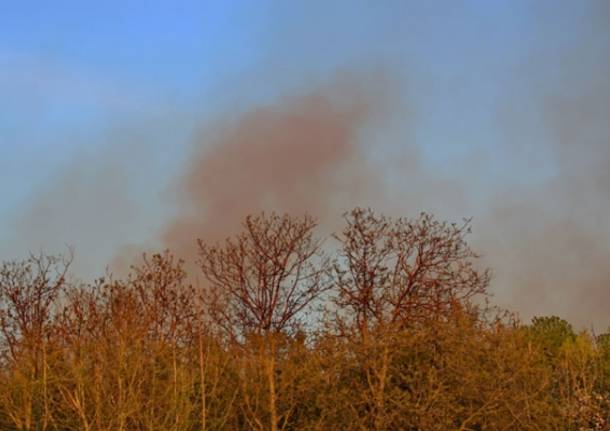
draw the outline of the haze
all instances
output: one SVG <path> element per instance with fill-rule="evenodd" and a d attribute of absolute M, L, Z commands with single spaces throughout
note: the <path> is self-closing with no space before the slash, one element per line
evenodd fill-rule
<path fill-rule="evenodd" d="M 313 214 L 331 232 L 343 212 L 356 205 L 370 206 L 391 215 L 416 215 L 425 210 L 451 222 L 473 216 L 471 243 L 494 273 L 491 289 L 495 303 L 518 312 L 523 318 L 555 314 L 581 326 L 605 329 L 610 323 L 607 311 L 610 301 L 610 7 L 603 1 L 552 1 L 369 2 L 186 2 L 158 4 L 108 1 L 94 7 L 75 2 L 5 4 L 0 7 L 0 253 L 0 260 L 23 258 L 29 251 L 62 252 L 73 245 L 76 255 L 74 270 L 82 278 L 102 274 L 107 266 L 123 267 L 142 251 L 169 248 L 190 259 L 198 237 L 224 238 L 245 214 L 263 209 Z"/>

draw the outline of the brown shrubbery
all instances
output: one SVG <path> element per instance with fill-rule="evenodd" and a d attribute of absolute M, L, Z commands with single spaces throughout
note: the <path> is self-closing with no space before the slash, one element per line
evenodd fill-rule
<path fill-rule="evenodd" d="M 217 245 L 200 240 L 199 274 L 187 274 L 181 261 L 168 252 L 147 256 L 125 279 L 104 278 L 85 285 L 68 277 L 69 259 L 35 255 L 23 262 L 5 262 L 0 268 L 0 429 L 8 430 L 368 430 L 610 430 L 610 344 L 608 335 L 576 334 L 568 323 L 556 317 L 539 317 L 526 326 L 487 305 L 488 271 L 477 268 L 477 255 L 468 247 L 469 222 L 459 225 L 440 222 L 425 213 L 415 219 L 391 219 L 358 208 L 345 215 L 345 228 L 323 244 L 315 235 L 316 222 L 310 217 L 264 214 L 246 218 L 242 233 Z"/>

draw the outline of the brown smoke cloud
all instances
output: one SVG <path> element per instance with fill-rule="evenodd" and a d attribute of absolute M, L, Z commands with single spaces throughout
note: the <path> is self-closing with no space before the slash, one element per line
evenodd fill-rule
<path fill-rule="evenodd" d="M 28 199 L 27 204 L 15 213 L 11 239 L 0 251 L 4 259 L 27 255 L 27 251 L 55 253 L 66 252 L 66 246 L 75 247 L 76 259 L 73 268 L 78 275 L 86 277 L 101 274 L 108 263 L 111 271 L 118 275 L 125 274 L 144 252 L 167 248 L 192 264 L 197 256 L 197 238 L 218 242 L 239 229 L 245 215 L 265 211 L 287 212 L 297 215 L 308 213 L 319 220 L 322 230 L 328 233 L 340 220 L 341 213 L 356 205 L 372 205 L 385 200 L 380 171 L 370 161 L 371 146 L 365 147 L 361 141 L 361 132 L 382 116 L 391 104 L 385 79 L 364 79 L 341 75 L 309 91 L 250 107 L 236 114 L 236 110 L 218 115 L 217 119 L 204 118 L 193 138 L 172 151 L 188 156 L 171 169 L 165 162 L 169 141 L 161 139 L 172 122 L 168 118 L 165 124 L 138 125 L 109 132 L 104 143 L 91 150 L 78 153 Z"/>
<path fill-rule="evenodd" d="M 378 173 L 368 166 L 358 141 L 359 131 L 375 116 L 378 101 L 361 93 L 352 86 L 333 85 L 313 92 L 285 99 L 244 113 L 233 120 L 200 133 L 196 140 L 194 153 L 183 175 L 175 186 L 179 214 L 165 226 L 160 236 L 164 245 L 179 255 L 191 259 L 196 255 L 196 238 L 213 241 L 222 240 L 240 227 L 240 223 L 247 214 L 263 211 L 276 211 L 297 214 L 310 213 L 322 223 L 340 216 L 349 206 L 365 202 L 375 193 L 380 194 Z"/>

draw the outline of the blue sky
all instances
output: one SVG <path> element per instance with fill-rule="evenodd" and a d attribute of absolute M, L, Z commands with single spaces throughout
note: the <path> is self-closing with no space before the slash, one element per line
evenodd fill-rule
<path fill-rule="evenodd" d="M 524 55 L 527 45 L 522 40 L 531 29 L 531 18 L 516 2 L 415 3 L 389 2 L 378 8 L 370 2 L 288 2 L 103 2 L 89 5 L 81 2 L 8 2 L 0 4 L 1 37 L 0 42 L 0 143 L 3 153 L 3 184 L 12 183 L 1 210 L 23 198 L 24 194 L 83 146 L 100 145 L 100 137 L 106 130 L 135 122 L 155 121 L 158 116 L 194 114 L 271 97 L 325 77 L 341 68 L 383 68 L 391 70 L 406 84 L 404 90 L 417 93 L 424 123 L 418 128 L 423 140 L 435 142 L 429 155 L 441 158 L 477 141 L 486 141 L 489 125 L 494 99 L 502 89 L 498 87 Z M 438 122 L 458 132 L 452 143 L 437 135 Z M 24 164 L 32 163 L 29 176 L 16 183 L 12 180 Z M 459 109 L 467 100 L 473 102 L 468 110 Z"/>
<path fill-rule="evenodd" d="M 118 227 L 97 244 L 95 259 L 109 259 L 121 242 L 137 243 L 154 234 L 156 228 L 173 210 L 162 197 L 188 155 L 193 135 L 204 125 L 259 105 L 315 87 L 341 72 L 388 79 L 397 102 L 383 125 L 363 135 L 372 142 L 369 156 L 381 160 L 409 146 L 418 154 L 422 175 L 408 180 L 388 174 L 387 181 L 397 197 L 404 191 L 416 204 L 451 217 L 472 215 L 481 220 L 481 235 L 489 234 L 491 261 L 517 261 L 505 274 L 518 273 L 526 264 L 504 248 L 494 249 L 499 242 L 520 251 L 532 249 L 530 242 L 513 242 L 521 229 L 519 220 L 508 219 L 505 233 L 492 229 L 494 214 L 513 214 L 516 207 L 545 231 L 549 220 L 576 224 L 582 237 L 589 237 L 588 225 L 610 232 L 603 220 L 604 199 L 580 172 L 597 170 L 597 161 L 606 160 L 609 85 L 605 73 L 610 70 L 610 9 L 603 2 L 478 0 L 462 1 L 309 1 L 305 2 L 243 1 L 155 1 L 55 2 L 9 0 L 0 3 L 0 238 L 0 258 L 12 258 L 39 247 L 56 248 L 70 242 L 89 248 L 85 238 L 59 238 L 80 230 L 55 221 L 40 242 L 24 236 L 18 221 L 32 211 L 32 204 L 61 183 L 65 172 L 78 172 L 82 181 L 68 208 L 97 212 L 87 195 L 87 184 L 104 175 L 111 175 L 118 162 L 132 193 L 115 198 L 130 201 L 127 213 L 108 213 Z M 467 191 L 463 200 L 443 201 L 433 195 L 420 200 L 410 188 L 437 175 Z M 539 300 L 560 308 L 565 301 L 546 292 Z M 577 153 L 560 143 L 568 138 L 585 149 Z M 114 199 L 112 188 L 101 192 L 106 199 Z M 113 160 L 122 152 L 136 160 Z M 538 251 L 541 258 L 552 260 L 547 249 Z M 572 197 L 580 196 L 575 214 Z M 126 217 L 144 222 L 121 223 Z M 605 242 L 598 254 L 607 252 Z M 569 195 L 556 190 L 574 190 Z"/>

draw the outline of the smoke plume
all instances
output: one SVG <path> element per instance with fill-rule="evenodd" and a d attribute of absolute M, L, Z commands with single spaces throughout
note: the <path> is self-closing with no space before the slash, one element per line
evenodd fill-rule
<path fill-rule="evenodd" d="M 503 150 L 505 161 L 514 167 L 514 177 L 511 183 L 497 186 L 494 195 L 486 204 L 486 213 L 481 223 L 481 247 L 496 274 L 494 289 L 503 303 L 528 318 L 533 315 L 557 314 L 579 325 L 587 326 L 594 324 L 597 331 L 605 331 L 610 322 L 608 312 L 610 304 L 610 154 L 610 35 L 610 10 L 606 4 L 590 2 L 586 10 L 587 28 L 580 33 L 573 33 L 562 45 L 544 40 L 543 46 L 531 46 L 536 55 L 516 75 L 508 90 L 512 94 L 501 101 L 499 111 L 506 144 Z"/>
<path fill-rule="evenodd" d="M 339 216 L 350 206 L 367 200 L 374 192 L 380 193 L 377 175 L 367 164 L 358 143 L 358 133 L 370 119 L 375 109 L 375 100 L 328 92 L 315 92 L 283 100 L 272 105 L 256 108 L 231 121 L 201 133 L 196 140 L 194 153 L 185 171 L 175 186 L 179 214 L 162 229 L 161 237 L 163 244 L 181 256 L 191 259 L 194 255 L 197 237 L 212 241 L 221 240 L 239 228 L 241 222 L 247 214 L 263 211 L 276 211 L 297 214 L 310 213 L 323 223 Z"/>

